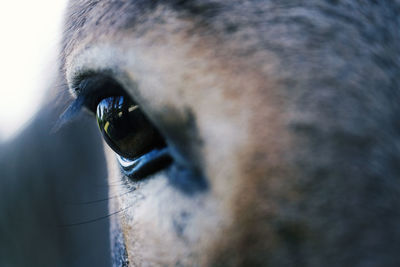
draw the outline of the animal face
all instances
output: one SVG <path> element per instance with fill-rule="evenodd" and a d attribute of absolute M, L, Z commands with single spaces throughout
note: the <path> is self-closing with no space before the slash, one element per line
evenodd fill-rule
<path fill-rule="evenodd" d="M 67 13 L 61 61 L 66 79 L 78 102 L 91 109 L 96 116 L 105 139 L 110 191 L 111 228 L 112 250 L 115 265 L 254 266 L 322 266 L 364 266 L 368 263 L 390 265 L 400 261 L 395 254 L 399 247 L 399 231 L 396 226 L 399 220 L 398 179 L 399 150 L 397 144 L 399 129 L 397 121 L 400 38 L 397 2 L 377 3 L 373 1 L 218 1 L 80 1 L 70 1 Z M 396 240 L 389 245 L 388 237 Z"/>

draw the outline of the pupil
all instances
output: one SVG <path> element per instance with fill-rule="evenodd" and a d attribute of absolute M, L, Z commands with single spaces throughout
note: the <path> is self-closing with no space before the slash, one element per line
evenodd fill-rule
<path fill-rule="evenodd" d="M 131 159 L 135 159 L 147 153 L 156 148 L 160 148 L 166 146 L 163 139 L 140 110 L 139 106 L 134 104 L 128 97 L 119 96 L 105 98 L 98 103 L 96 115 L 99 127 L 107 144 L 119 155 Z"/>

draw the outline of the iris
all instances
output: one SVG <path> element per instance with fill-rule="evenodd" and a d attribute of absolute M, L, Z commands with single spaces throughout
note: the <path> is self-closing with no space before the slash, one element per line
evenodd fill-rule
<path fill-rule="evenodd" d="M 163 138 L 153 126 L 141 111 L 139 106 L 133 103 L 128 97 L 122 96 L 106 97 L 98 103 L 96 113 L 98 125 L 106 142 L 119 156 L 119 161 L 124 172 L 129 176 L 137 179 L 142 178 L 156 172 L 170 164 L 172 160 L 170 156 L 165 142 Z"/>

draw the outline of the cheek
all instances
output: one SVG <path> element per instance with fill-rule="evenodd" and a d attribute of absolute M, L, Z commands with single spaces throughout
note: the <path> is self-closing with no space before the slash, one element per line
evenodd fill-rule
<path fill-rule="evenodd" d="M 213 174 L 221 179 L 227 176 L 232 179 L 231 184 L 225 184 L 225 190 L 212 190 L 193 196 L 184 195 L 175 187 L 169 183 L 169 178 L 163 173 L 138 184 L 136 190 L 128 194 L 123 193 L 129 190 L 121 186 L 116 188 L 115 184 L 118 184 L 118 175 L 110 179 L 110 196 L 121 195 L 121 197 L 110 199 L 110 210 L 124 210 L 112 219 L 117 221 L 120 228 L 121 237 L 125 244 L 130 263 L 141 265 L 145 263 L 167 265 L 180 265 L 189 266 L 196 262 L 208 265 L 215 252 L 220 253 L 219 248 L 214 246 L 219 245 L 228 246 L 220 240 L 231 240 L 232 233 L 229 227 L 234 219 L 235 199 L 238 190 L 232 186 L 233 182 L 239 180 L 234 175 L 235 168 L 228 164 Z M 108 158 L 115 164 L 115 160 L 112 155 Z M 114 166 L 117 171 L 119 166 Z M 246 212 L 240 214 L 245 216 Z"/>
<path fill-rule="evenodd" d="M 119 241 L 123 240 L 125 244 L 129 262 L 138 265 L 145 263 L 155 264 L 174 265 L 180 264 L 189 265 L 194 262 L 200 262 L 205 250 L 218 234 L 218 225 L 220 225 L 220 211 L 214 197 L 205 191 L 196 195 L 185 195 L 169 181 L 172 179 L 163 172 L 142 181 L 133 183 L 121 176 L 115 155 L 110 149 L 106 148 L 109 175 L 110 193 L 110 199 L 109 203 L 110 213 L 121 211 L 111 218 L 111 239 Z M 121 255 L 121 245 L 118 241 L 112 254 Z"/>
<path fill-rule="evenodd" d="M 110 237 L 111 255 L 113 266 L 128 266 L 128 257 L 120 219 L 119 215 L 114 215 L 110 217 Z M 121 182 L 121 177 L 118 165 L 115 159 L 115 155 L 113 151 L 105 144 L 103 145 L 106 157 L 107 166 L 108 172 L 109 194 L 110 199 L 109 204 L 109 214 L 113 214 L 119 210 L 120 210 L 120 204 L 117 199 L 113 198 L 113 196 L 117 195 L 119 190 L 115 189 L 115 184 Z"/>

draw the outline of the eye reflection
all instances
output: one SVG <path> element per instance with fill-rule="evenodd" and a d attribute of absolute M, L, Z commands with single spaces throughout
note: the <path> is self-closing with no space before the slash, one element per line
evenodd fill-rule
<path fill-rule="evenodd" d="M 139 106 L 133 103 L 128 97 L 123 96 L 107 97 L 100 101 L 97 107 L 97 122 L 105 140 L 110 147 L 119 155 L 125 158 L 134 160 L 155 149 L 162 148 L 166 146 L 163 139 L 141 111 Z"/>

